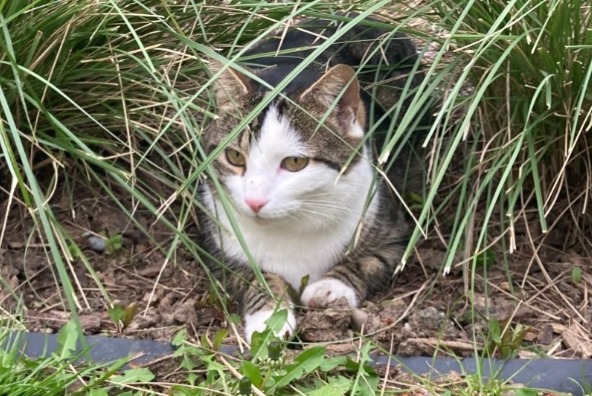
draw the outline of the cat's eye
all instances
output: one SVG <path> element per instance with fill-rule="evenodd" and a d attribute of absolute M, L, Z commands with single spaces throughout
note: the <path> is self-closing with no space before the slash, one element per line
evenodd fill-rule
<path fill-rule="evenodd" d="M 287 157 L 282 160 L 281 165 L 282 168 L 291 172 L 298 172 L 302 170 L 307 166 L 309 162 L 309 158 L 303 157 Z"/>
<path fill-rule="evenodd" d="M 246 159 L 244 155 L 236 150 L 229 148 L 228 147 L 225 151 L 226 158 L 229 163 L 234 166 L 240 167 L 244 167 L 246 163 Z"/>

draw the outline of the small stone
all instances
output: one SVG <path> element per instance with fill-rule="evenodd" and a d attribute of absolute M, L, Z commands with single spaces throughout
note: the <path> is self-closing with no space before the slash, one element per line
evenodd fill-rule
<path fill-rule="evenodd" d="M 87 238 L 87 243 L 89 248 L 99 253 L 103 253 L 106 249 L 107 245 L 106 243 L 106 239 L 98 236 L 93 235 L 89 235 Z"/>
<path fill-rule="evenodd" d="M 369 317 L 368 313 L 360 309 L 354 309 L 351 316 L 352 320 L 353 329 L 358 332 L 362 331 L 363 327 L 365 328 L 367 323 L 368 323 Z"/>

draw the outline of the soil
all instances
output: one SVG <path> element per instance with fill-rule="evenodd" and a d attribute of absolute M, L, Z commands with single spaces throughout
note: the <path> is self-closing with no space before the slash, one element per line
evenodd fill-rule
<path fill-rule="evenodd" d="M 472 292 L 468 270 L 459 257 L 449 274 L 441 275 L 446 250 L 437 238 L 424 239 L 417 247 L 415 256 L 395 278 L 390 290 L 367 301 L 361 308 L 351 311 L 343 301 L 326 310 L 299 310 L 300 340 L 307 342 L 328 342 L 334 354 L 356 351 L 356 337 L 361 334 L 371 338 L 386 351 L 402 355 L 455 354 L 461 356 L 475 354 L 474 339 L 478 349 L 498 356 L 510 353 L 523 357 L 542 355 L 565 358 L 589 358 L 592 354 L 590 327 L 592 316 L 588 293 L 592 283 L 591 259 L 574 251 L 568 252 L 545 245 L 534 255 L 526 234 L 517 230 L 517 250 L 502 263 L 503 251 L 494 251 L 496 262 L 477 268 Z M 133 216 L 136 225 L 105 196 L 80 187 L 75 199 L 69 199 L 65 189 L 55 193 L 50 205 L 57 220 L 74 242 L 81 246 L 87 263 L 79 257 L 71 260 L 69 270 L 76 296 L 77 310 L 85 333 L 170 341 L 179 330 L 186 329 L 191 337 L 211 336 L 220 328 L 231 328 L 227 343 L 236 344 L 241 333 L 240 324 L 227 320 L 223 306 L 211 291 L 210 283 L 200 263 L 180 245 L 172 252 L 168 250 L 174 239 L 173 233 L 149 214 L 136 209 Z M 35 223 L 16 201 L 0 200 L 0 213 L 7 213 L 0 242 L 0 274 L 7 283 L 0 291 L 1 308 L 8 312 L 18 312 L 18 297 L 22 298 L 23 321 L 29 331 L 56 332 L 71 318 L 47 246 L 35 229 Z M 119 236 L 121 241 L 101 252 L 94 238 Z M 129 313 L 123 324 L 114 320 L 108 311 L 112 304 Z M 581 279 L 573 275 L 574 268 L 581 270 Z M 139 226 L 149 231 L 147 236 L 141 232 Z M 236 308 L 230 303 L 227 307 L 231 312 Z"/>

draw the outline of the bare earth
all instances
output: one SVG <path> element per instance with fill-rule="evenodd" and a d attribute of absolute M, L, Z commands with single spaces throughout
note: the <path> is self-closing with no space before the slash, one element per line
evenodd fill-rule
<path fill-rule="evenodd" d="M 396 276 L 391 289 L 352 312 L 338 303 L 334 308 L 325 310 L 300 310 L 300 340 L 329 342 L 329 349 L 339 354 L 355 351 L 359 334 L 367 335 L 387 351 L 402 355 L 433 355 L 436 350 L 443 354 L 453 353 L 462 356 L 474 354 L 474 339 L 479 350 L 486 349 L 499 355 L 499 345 L 486 341 L 492 318 L 496 319 L 508 336 L 520 334 L 518 342 L 502 341 L 520 357 L 543 355 L 561 358 L 589 358 L 592 354 L 590 331 L 592 312 L 588 300 L 588 289 L 592 286 L 591 259 L 579 251 L 554 248 L 552 235 L 546 238 L 547 244 L 534 255 L 528 239 L 537 237 L 517 230 L 517 251 L 507 257 L 508 265 L 503 264 L 503 252 L 494 247 L 495 263 L 476 269 L 474 293 L 470 293 L 470 277 L 465 279 L 461 257 L 456 260 L 457 265 L 446 277 L 440 274 L 445 249 L 436 237 L 423 241 L 417 248 L 415 258 Z M 83 250 L 96 274 L 91 274 L 81 259 L 73 259 L 69 274 L 73 276 L 81 322 L 87 334 L 100 334 L 123 337 L 169 340 L 183 327 L 196 339 L 205 334 L 211 336 L 221 327 L 232 328 L 227 343 L 235 344 L 242 329 L 226 320 L 223 307 L 210 292 L 209 282 L 199 263 L 181 247 L 167 257 L 167 248 L 173 239 L 171 231 L 141 211 L 135 211 L 135 219 L 149 231 L 152 241 L 127 220 L 125 214 L 111 204 L 106 196 L 102 200 L 83 190 L 71 201 L 64 192 L 57 191 L 51 205 L 59 221 Z M 58 287 L 57 272 L 48 259 L 44 244 L 34 231 L 32 219 L 13 201 L 0 245 L 0 272 L 16 294 L 24 298 L 24 321 L 30 331 L 56 332 L 70 317 Z M 135 303 L 138 309 L 133 321 L 123 330 L 112 321 L 107 311 L 109 305 L 92 276 L 100 280 L 111 301 L 125 307 Z M 89 247 L 89 233 L 111 236 L 122 234 L 122 246 L 111 252 L 98 253 Z M 3 309 L 14 313 L 17 308 L 16 300 L 4 286 L 0 292 L 0 302 Z M 1 199 L 0 213 L 6 213 L 8 201 Z M 573 267 L 581 269 L 581 280 L 572 275 Z M 237 308 L 230 303 L 228 308 L 231 312 Z M 487 282 L 483 276 L 486 268 Z"/>

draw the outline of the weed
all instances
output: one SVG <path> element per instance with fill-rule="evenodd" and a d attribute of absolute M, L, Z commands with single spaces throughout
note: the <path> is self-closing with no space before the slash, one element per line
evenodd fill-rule
<path fill-rule="evenodd" d="M 526 326 L 518 324 L 512 328 L 510 321 L 505 321 L 501 323 L 492 317 L 488 322 L 488 331 L 486 347 L 486 352 L 491 356 L 499 355 L 500 357 L 505 358 L 515 357 L 517 353 L 522 345 L 525 336 L 530 329 Z"/>
<path fill-rule="evenodd" d="M 126 306 L 122 306 L 121 304 L 116 304 L 112 307 L 108 309 L 108 313 L 109 317 L 113 323 L 117 326 L 119 332 L 123 331 L 130 325 L 137 314 L 138 308 L 136 303 L 132 303 Z"/>
<path fill-rule="evenodd" d="M 202 395 L 205 389 L 215 392 L 246 395 L 279 395 L 306 394 L 323 395 L 327 392 L 342 395 L 347 393 L 365 395 L 377 394 L 379 387 L 379 376 L 369 365 L 371 361 L 369 356 L 370 344 L 362 351 L 359 361 L 348 357 L 326 357 L 326 346 L 314 346 L 299 352 L 286 350 L 286 344 L 273 336 L 271 330 L 255 334 L 252 341 L 251 358 L 238 360 L 215 351 L 185 343 L 185 334 L 179 333 L 174 342 L 180 347 L 175 354 L 183 358 L 182 366 L 193 373 L 201 367 L 209 374 L 200 381 L 194 376 L 190 376 L 191 386 L 175 385 L 172 389 L 180 395 Z"/>
<path fill-rule="evenodd" d="M 126 361 L 122 360 L 109 364 L 82 364 L 80 359 L 85 357 L 85 351 L 78 351 L 79 338 L 75 323 L 69 322 L 60 330 L 57 349 L 46 354 L 50 357 L 29 358 L 22 353 L 21 349 L 26 342 L 26 332 L 11 332 L 7 327 L 0 329 L 0 390 L 0 394 L 20 396 L 35 396 L 40 394 L 53 395 L 105 395 L 111 392 L 124 390 L 127 385 L 135 385 L 140 381 L 149 381 L 155 377 L 146 369 L 133 369 L 124 371 L 121 375 L 115 374 L 125 366 Z"/>

